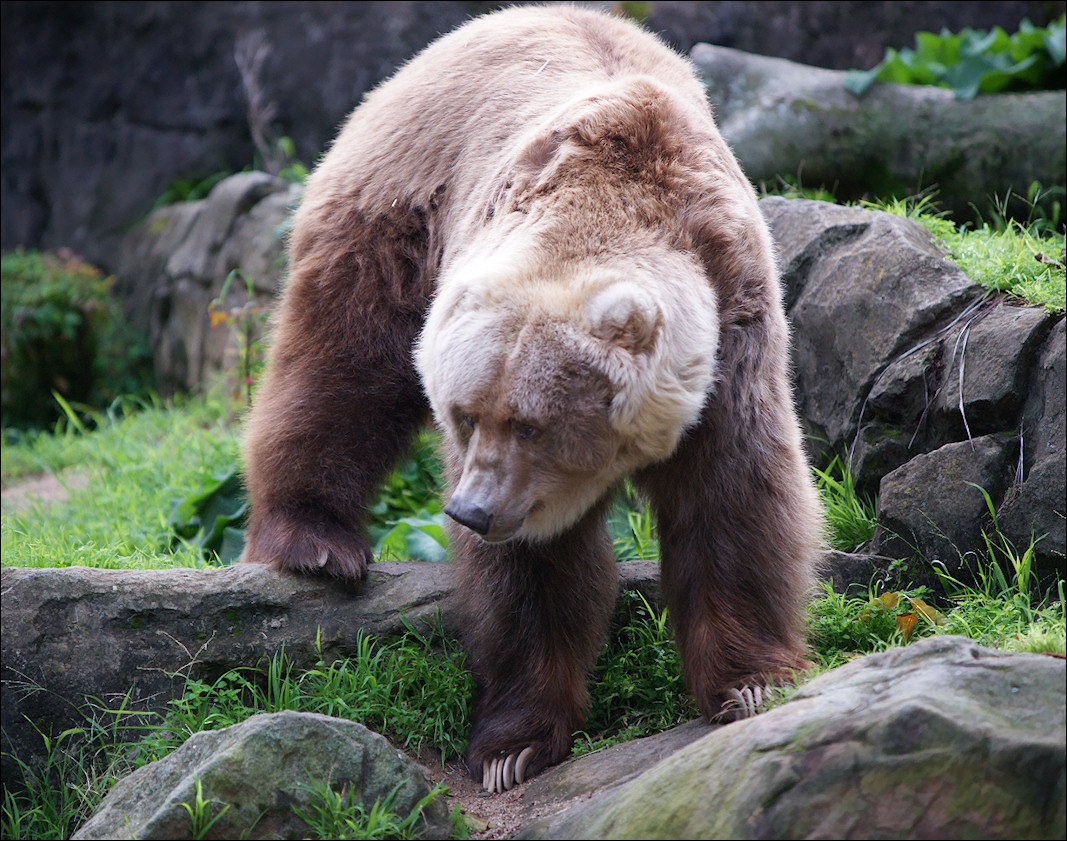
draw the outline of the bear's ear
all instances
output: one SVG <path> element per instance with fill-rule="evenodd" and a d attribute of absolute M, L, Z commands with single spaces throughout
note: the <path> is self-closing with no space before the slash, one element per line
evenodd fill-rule
<path fill-rule="evenodd" d="M 583 313 L 592 335 L 596 338 L 635 353 L 652 349 L 662 321 L 661 311 L 652 296 L 636 284 L 629 282 L 619 282 L 612 284 L 599 292 L 585 304 Z"/>

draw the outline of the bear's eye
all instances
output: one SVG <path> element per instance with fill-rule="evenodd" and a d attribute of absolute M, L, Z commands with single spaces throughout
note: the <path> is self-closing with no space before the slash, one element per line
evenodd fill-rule
<path fill-rule="evenodd" d="M 474 417 L 468 414 L 463 414 L 461 417 L 461 424 L 468 429 L 473 429 L 476 422 Z"/>
<path fill-rule="evenodd" d="M 520 424 L 522 423 L 516 425 L 516 431 L 519 438 L 523 440 L 535 440 L 540 434 L 540 430 L 533 426 L 528 424 Z"/>

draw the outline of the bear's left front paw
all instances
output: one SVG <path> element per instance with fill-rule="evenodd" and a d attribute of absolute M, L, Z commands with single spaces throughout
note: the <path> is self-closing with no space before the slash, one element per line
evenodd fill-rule
<path fill-rule="evenodd" d="M 726 692 L 718 713 L 712 720 L 716 723 L 729 723 L 753 717 L 759 713 L 765 699 L 764 688 L 757 684 L 732 688 Z"/>
<path fill-rule="evenodd" d="M 484 759 L 482 763 L 483 773 L 482 786 L 489 793 L 501 793 L 523 782 L 528 764 L 535 748 L 531 745 L 526 747 L 520 752 Z"/>

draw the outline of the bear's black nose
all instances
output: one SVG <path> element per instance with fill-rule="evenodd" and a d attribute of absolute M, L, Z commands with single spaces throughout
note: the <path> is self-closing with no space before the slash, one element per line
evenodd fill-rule
<path fill-rule="evenodd" d="M 444 509 L 446 514 L 459 523 L 469 528 L 478 534 L 484 536 L 489 530 L 493 516 L 476 505 L 469 505 L 462 500 L 458 500 L 454 497 Z"/>

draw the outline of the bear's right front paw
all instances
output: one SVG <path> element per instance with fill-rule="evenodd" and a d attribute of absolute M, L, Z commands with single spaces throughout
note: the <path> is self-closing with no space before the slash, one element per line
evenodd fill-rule
<path fill-rule="evenodd" d="M 365 580 L 372 553 L 366 541 L 355 532 L 332 523 L 315 523 L 311 517 L 308 522 L 300 522 L 293 518 L 276 516 L 263 518 L 249 529 L 249 537 L 241 561 L 268 564 L 281 571 L 338 579 L 351 585 L 358 585 Z"/>
<path fill-rule="evenodd" d="M 532 756 L 534 748 L 530 745 L 526 747 L 520 752 L 509 753 L 505 756 L 499 756 L 483 760 L 482 764 L 483 770 L 482 786 L 489 793 L 500 793 L 524 782 L 527 766 Z"/>

